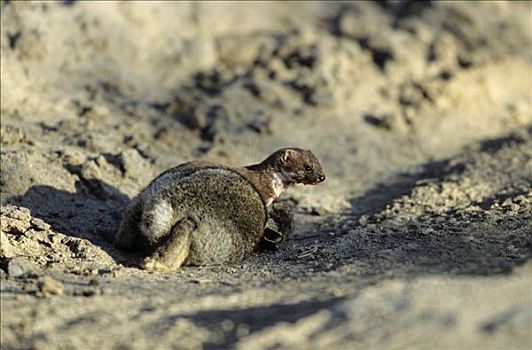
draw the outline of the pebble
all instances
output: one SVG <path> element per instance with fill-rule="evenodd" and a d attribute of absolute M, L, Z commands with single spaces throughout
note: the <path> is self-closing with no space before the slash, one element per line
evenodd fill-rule
<path fill-rule="evenodd" d="M 242 338 L 248 335 L 249 335 L 250 331 L 249 326 L 245 324 L 239 324 L 237 328 L 236 329 L 236 334 L 237 338 Z"/>
<path fill-rule="evenodd" d="M 40 231 L 47 231 L 50 229 L 50 225 L 42 220 L 43 219 L 36 218 L 32 218 L 31 220 L 31 224 L 34 229 Z"/>
<path fill-rule="evenodd" d="M 37 264 L 31 260 L 25 257 L 15 257 L 10 260 L 8 264 L 8 269 L 7 271 L 10 277 L 21 277 L 38 274 L 39 268 Z"/>

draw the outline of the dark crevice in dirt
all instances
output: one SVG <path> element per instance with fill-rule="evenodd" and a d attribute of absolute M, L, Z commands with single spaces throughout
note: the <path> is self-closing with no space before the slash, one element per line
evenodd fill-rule
<path fill-rule="evenodd" d="M 432 0 L 417 1 L 413 0 L 400 1 L 378 0 L 374 0 L 374 2 L 381 6 L 385 10 L 389 11 L 393 18 L 393 27 L 396 28 L 402 19 L 414 16 L 421 16 L 424 10 L 432 6 Z"/>
<path fill-rule="evenodd" d="M 337 37 L 342 37 L 343 35 L 340 24 L 342 16 L 348 11 L 352 10 L 350 6 L 343 4 L 345 5 L 341 5 L 335 15 L 330 18 L 326 18 L 323 20 L 323 24 L 326 29 L 333 35 Z"/>
<path fill-rule="evenodd" d="M 389 119 L 390 115 L 387 114 L 383 115 L 368 114 L 370 113 L 363 115 L 363 117 L 364 121 L 373 126 L 377 128 L 381 128 L 389 131 L 392 129 L 392 125 L 389 123 Z"/>
<path fill-rule="evenodd" d="M 288 69 L 292 69 L 296 67 L 306 67 L 310 69 L 314 67 L 316 59 L 314 55 L 307 55 L 299 51 L 295 51 L 283 58 L 283 62 Z"/>
<path fill-rule="evenodd" d="M 438 76 L 438 78 L 444 81 L 448 81 L 452 79 L 453 77 L 453 73 L 447 70 L 443 70 Z"/>
<path fill-rule="evenodd" d="M 473 66 L 473 62 L 468 58 L 463 56 L 458 56 L 457 58 L 457 62 L 460 68 L 464 69 L 468 69 L 472 67 Z"/>
<path fill-rule="evenodd" d="M 57 126 L 53 126 L 48 124 L 44 122 L 39 122 L 37 125 L 41 128 L 44 133 L 48 133 L 58 131 L 61 126 L 62 126 L 63 122 L 61 121 L 57 123 Z"/>
<path fill-rule="evenodd" d="M 219 70 L 214 70 L 210 72 L 199 72 L 194 75 L 193 80 L 195 84 L 195 87 L 210 96 L 214 96 L 219 94 L 223 89 L 238 80 L 239 76 L 238 75 L 234 75 L 228 79 L 221 74 Z"/>
<path fill-rule="evenodd" d="M 84 106 L 82 107 L 81 107 L 79 112 L 78 115 L 80 117 L 86 116 L 85 115 L 93 110 L 93 108 L 88 106 Z"/>
<path fill-rule="evenodd" d="M 99 81 L 98 83 L 98 87 L 100 88 L 106 93 L 110 96 L 124 97 L 124 93 L 121 90 L 118 84 L 106 81 Z"/>
<path fill-rule="evenodd" d="M 108 163 L 114 166 L 118 169 L 119 169 L 123 176 L 126 172 L 125 164 L 124 163 L 123 158 L 118 155 L 114 155 L 109 153 L 102 153 L 103 157 L 107 160 Z"/>
<path fill-rule="evenodd" d="M 380 71 L 384 72 L 389 61 L 392 61 L 394 58 L 393 52 L 390 50 L 384 48 L 380 48 L 373 46 L 368 38 L 364 37 L 356 39 L 356 40 L 362 49 L 370 52 L 372 56 L 373 63 L 380 69 Z"/>
<path fill-rule="evenodd" d="M 429 45 L 426 56 L 426 59 L 428 63 L 432 63 L 436 61 L 437 60 L 436 47 L 436 43 L 434 42 Z"/>
<path fill-rule="evenodd" d="M 243 88 L 244 88 L 250 92 L 250 94 L 254 96 L 255 97 L 260 97 L 260 90 L 256 84 L 254 82 L 250 81 L 243 84 Z"/>
<path fill-rule="evenodd" d="M 153 102 L 148 104 L 149 107 L 153 108 L 159 112 L 166 113 L 167 113 L 169 108 L 172 105 L 168 102 L 163 103 L 157 102 Z"/>
<path fill-rule="evenodd" d="M 411 81 L 406 83 L 401 84 L 399 88 L 399 96 L 398 103 L 403 107 L 413 107 L 419 109 L 422 103 L 426 101 L 431 104 L 435 103 L 434 99 L 424 85 L 418 82 Z"/>
<path fill-rule="evenodd" d="M 153 164 L 155 161 L 155 157 L 151 156 L 148 152 L 137 143 L 135 143 L 130 146 L 137 151 L 142 158 L 147 160 L 151 163 Z"/>
<path fill-rule="evenodd" d="M 308 105 L 312 106 L 316 106 L 317 105 L 315 101 L 314 102 L 313 97 L 315 93 L 315 88 L 304 83 L 299 82 L 301 81 L 293 80 L 295 81 L 290 81 L 285 83 L 285 84 L 301 94 L 303 102 L 304 102 Z"/>
<path fill-rule="evenodd" d="M 22 34 L 22 32 L 17 32 L 12 34 L 10 33 L 7 34 L 8 39 L 10 48 L 13 49 L 15 49 L 16 45 Z"/>

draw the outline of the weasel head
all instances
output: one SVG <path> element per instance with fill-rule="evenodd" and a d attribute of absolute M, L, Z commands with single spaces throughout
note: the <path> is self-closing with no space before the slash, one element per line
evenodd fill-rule
<path fill-rule="evenodd" d="M 274 152 L 270 158 L 272 159 L 274 168 L 286 186 L 295 183 L 300 183 L 314 185 L 318 184 L 324 181 L 326 177 L 320 163 L 315 155 L 310 150 L 306 150 L 299 148 L 284 148 Z"/>

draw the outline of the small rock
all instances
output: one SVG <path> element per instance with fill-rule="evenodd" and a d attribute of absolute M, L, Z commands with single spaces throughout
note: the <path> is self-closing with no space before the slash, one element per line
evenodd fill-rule
<path fill-rule="evenodd" d="M 121 163 L 121 164 L 126 172 L 132 172 L 136 169 L 138 168 L 138 167 L 144 160 L 137 150 L 135 149 L 127 149 L 122 152 L 119 156 Z"/>
<path fill-rule="evenodd" d="M 77 257 L 85 257 L 88 255 L 89 247 L 88 243 L 84 240 L 82 239 L 72 238 L 65 242 L 66 244 L 69 248 L 76 256 Z"/>
<path fill-rule="evenodd" d="M 16 249 L 10 241 L 7 236 L 3 231 L 0 231 L 0 257 L 3 258 L 11 258 L 16 256 Z"/>
<path fill-rule="evenodd" d="M 50 225 L 42 220 L 43 219 L 36 218 L 32 218 L 31 220 L 31 224 L 34 229 L 40 231 L 47 231 L 50 229 Z"/>
<path fill-rule="evenodd" d="M 508 207 L 512 205 L 513 203 L 512 199 L 511 198 L 507 198 L 506 201 L 505 199 L 501 205 L 503 207 Z"/>
<path fill-rule="evenodd" d="M 2 214 L 6 215 L 6 216 L 11 218 L 16 219 L 23 221 L 29 221 L 31 217 L 30 210 L 24 207 L 7 206 L 4 211 L 2 209 Z"/>
<path fill-rule="evenodd" d="M 226 332 L 228 332 L 234 329 L 235 326 L 233 321 L 229 319 L 225 319 L 221 324 L 221 328 Z"/>
<path fill-rule="evenodd" d="M 363 215 L 358 219 L 358 223 L 361 225 L 367 225 L 369 221 L 369 219 L 367 215 Z"/>
<path fill-rule="evenodd" d="M 249 335 L 250 331 L 249 326 L 245 324 L 239 324 L 236 329 L 236 334 L 237 338 L 242 338 L 248 335 Z"/>
<path fill-rule="evenodd" d="M 430 235 L 434 233 L 434 229 L 430 227 L 426 227 L 419 230 L 419 232 L 420 234 L 425 235 Z"/>
<path fill-rule="evenodd" d="M 18 277 L 22 277 L 27 276 L 34 275 L 38 274 L 39 270 L 38 266 L 34 262 L 29 259 L 25 257 L 14 257 L 9 261 L 7 269 L 9 276 L 17 278 Z"/>

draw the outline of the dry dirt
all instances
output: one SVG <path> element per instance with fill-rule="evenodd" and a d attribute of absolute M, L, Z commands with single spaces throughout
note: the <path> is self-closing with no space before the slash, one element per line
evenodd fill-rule
<path fill-rule="evenodd" d="M 312 2 L 198 3 L 178 2 L 1 2 L 1 349 L 461 349 L 532 349 L 532 4 L 528 2 L 439 2 L 383 1 L 346 3 Z M 137 268 L 138 257 L 120 252 L 110 244 L 126 203 L 158 173 L 183 161 L 198 158 L 238 165 L 260 161 L 275 149 L 289 145 L 310 148 L 321 159 L 328 177 L 325 184 L 314 187 L 296 187 L 283 197 L 296 205 L 296 232 L 275 251 L 257 253 L 248 260 L 231 266 L 187 267 L 174 274 L 149 273 Z"/>

